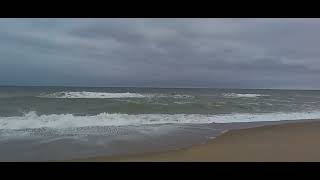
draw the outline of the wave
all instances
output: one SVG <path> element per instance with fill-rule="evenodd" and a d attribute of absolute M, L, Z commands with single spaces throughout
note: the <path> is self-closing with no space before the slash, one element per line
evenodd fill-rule
<path fill-rule="evenodd" d="M 264 96 L 268 96 L 270 95 L 260 94 L 244 94 L 230 93 L 227 93 L 223 94 L 223 96 L 228 97 L 239 97 L 252 98 Z"/>
<path fill-rule="evenodd" d="M 193 102 L 181 102 L 180 102 L 177 101 L 172 103 L 176 104 L 191 104 Z"/>
<path fill-rule="evenodd" d="M 159 94 L 148 94 L 132 93 L 128 92 L 124 93 L 117 93 L 97 92 L 89 92 L 85 91 L 79 92 L 70 92 L 64 91 L 62 92 L 57 92 L 49 94 L 43 94 L 36 97 L 45 98 L 97 98 L 95 99 L 104 98 L 156 98 L 171 97 L 176 99 L 193 98 L 195 97 L 193 96 L 187 95 L 173 94 L 175 95 Z"/>
<path fill-rule="evenodd" d="M 197 124 L 220 123 L 245 122 L 272 121 L 290 120 L 311 119 L 320 118 L 320 111 L 316 111 L 312 112 L 279 113 L 249 114 L 244 113 L 219 115 L 183 114 L 142 114 L 134 115 L 113 113 L 115 114 L 103 113 L 91 116 L 76 116 L 72 114 L 61 114 L 41 115 L 37 115 L 36 112 L 31 112 L 27 113 L 22 116 L 4 117 L 0 117 L 0 129 L 23 129 L 46 128 L 55 128 L 59 129 L 96 126 L 126 126 L 133 125 L 137 126 L 141 125 L 160 124 Z"/>
<path fill-rule="evenodd" d="M 84 91 L 80 92 L 58 92 L 50 94 L 42 95 L 38 97 L 45 98 L 142 98 L 149 97 L 148 95 L 144 95 L 137 93 L 128 93 L 130 92 L 124 93 L 115 93 L 97 92 L 89 92 Z"/>
<path fill-rule="evenodd" d="M 182 95 L 176 94 L 178 95 L 173 95 L 173 98 L 194 98 L 194 96 L 188 95 Z"/>

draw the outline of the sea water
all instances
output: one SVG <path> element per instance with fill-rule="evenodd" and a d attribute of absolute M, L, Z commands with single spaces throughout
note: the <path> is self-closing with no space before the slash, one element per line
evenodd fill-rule
<path fill-rule="evenodd" d="M 62 87 L 0 87 L 0 161 L 37 161 L 58 160 L 122 154 L 132 154 L 142 152 L 147 152 L 176 149 L 201 143 L 222 133 L 229 129 L 305 119 L 315 119 L 320 118 L 320 91 L 310 90 L 276 90 L 185 88 L 134 88 L 130 87 L 114 88 Z"/>

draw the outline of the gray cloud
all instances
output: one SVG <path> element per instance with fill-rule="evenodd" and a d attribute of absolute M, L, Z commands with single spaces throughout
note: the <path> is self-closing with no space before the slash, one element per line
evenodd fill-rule
<path fill-rule="evenodd" d="M 320 19 L 0 19 L 0 85 L 61 85 L 84 86 L 118 86 L 209 87 L 259 88 L 320 88 L 317 82 L 320 72 L 320 50 Z"/>

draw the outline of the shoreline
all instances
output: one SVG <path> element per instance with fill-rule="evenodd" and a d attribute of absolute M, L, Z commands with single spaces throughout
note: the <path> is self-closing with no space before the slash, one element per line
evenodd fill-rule
<path fill-rule="evenodd" d="M 303 121 L 276 124 L 240 129 L 230 130 L 227 132 L 208 141 L 204 144 L 192 146 L 192 147 L 183 149 L 160 152 L 129 155 L 123 155 L 87 158 L 71 160 L 71 161 L 86 162 L 154 162 L 189 162 L 198 161 L 203 162 L 207 161 L 211 162 L 220 161 L 281 161 L 320 161 L 320 130 L 320 120 L 301 120 Z"/>

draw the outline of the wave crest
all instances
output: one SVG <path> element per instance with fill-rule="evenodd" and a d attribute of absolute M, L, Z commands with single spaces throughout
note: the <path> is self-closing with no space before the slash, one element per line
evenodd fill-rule
<path fill-rule="evenodd" d="M 236 114 L 214 115 L 192 114 L 176 114 L 172 115 L 168 114 L 140 114 L 136 115 L 113 113 L 102 113 L 90 116 L 76 116 L 72 114 L 59 114 L 41 115 L 37 115 L 36 112 L 30 112 L 22 116 L 4 117 L 0 117 L 0 129 L 11 129 L 56 128 L 58 129 L 97 126 L 123 126 L 134 125 L 138 126 L 142 125 L 159 124 L 197 124 L 220 123 L 245 122 L 272 121 L 289 120 L 312 119 L 316 119 L 320 117 L 320 110 L 315 112 L 307 112 L 285 113 L 275 113 L 253 114 Z"/>
<path fill-rule="evenodd" d="M 230 93 L 226 93 L 222 95 L 225 97 L 239 97 L 252 98 L 264 96 L 268 96 L 270 95 L 260 94 L 244 94 Z"/>
<path fill-rule="evenodd" d="M 38 97 L 43 98 L 94 98 L 98 99 L 103 98 L 162 98 L 171 97 L 177 99 L 194 98 L 194 96 L 188 95 L 175 94 L 171 95 L 165 94 L 148 94 L 132 93 L 128 92 L 124 93 L 118 93 L 98 92 L 89 92 L 85 91 L 79 92 L 70 92 L 64 91 L 62 92 L 57 92 L 49 94 L 46 94 L 38 96 Z"/>
<path fill-rule="evenodd" d="M 144 98 L 149 96 L 145 95 L 144 95 L 136 93 L 128 93 L 130 92 L 122 93 L 115 93 L 97 92 L 89 92 L 83 91 L 81 92 L 58 92 L 50 94 L 40 96 L 38 97 L 47 98 Z"/>

